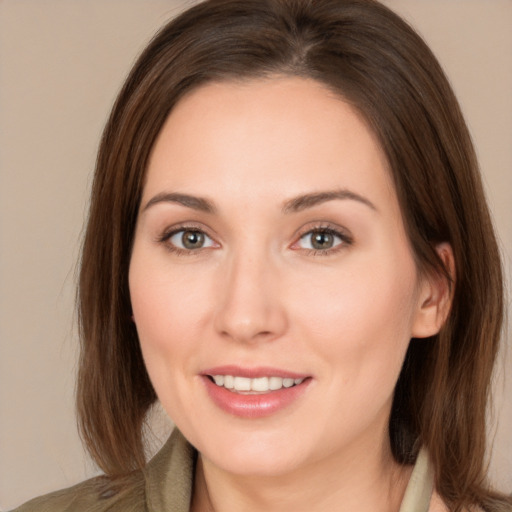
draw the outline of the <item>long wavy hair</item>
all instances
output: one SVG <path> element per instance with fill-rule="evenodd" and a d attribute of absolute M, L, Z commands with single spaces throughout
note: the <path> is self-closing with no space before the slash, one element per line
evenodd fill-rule
<path fill-rule="evenodd" d="M 132 69 L 116 101 L 101 140 L 82 255 L 78 299 L 81 351 L 77 392 L 79 423 L 83 441 L 100 468 L 113 477 L 129 473 L 145 465 L 143 430 L 145 419 L 156 396 L 145 368 L 131 314 L 128 273 L 135 226 L 149 155 L 163 124 L 176 103 L 190 91 L 207 82 L 238 80 L 280 75 L 307 77 L 321 82 L 360 112 L 381 143 L 391 169 L 408 235 L 419 270 L 448 275 L 434 247 L 441 242 L 448 242 L 453 249 L 456 271 L 451 314 L 439 334 L 427 340 L 412 340 L 396 387 L 389 426 L 390 442 L 395 459 L 402 464 L 413 462 L 421 445 L 428 449 L 435 469 L 437 489 L 451 510 L 458 511 L 475 504 L 489 511 L 510 510 L 511 501 L 490 490 L 486 481 L 486 411 L 489 400 L 491 376 L 499 345 L 503 311 L 503 280 L 499 253 L 481 182 L 475 152 L 457 100 L 435 56 L 412 28 L 386 7 L 374 0 L 210 0 L 194 6 L 166 25 L 149 44 Z"/>

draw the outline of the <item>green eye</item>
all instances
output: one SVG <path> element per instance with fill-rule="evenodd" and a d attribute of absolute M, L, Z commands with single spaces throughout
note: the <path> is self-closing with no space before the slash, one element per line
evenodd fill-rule
<path fill-rule="evenodd" d="M 213 246 L 213 240 L 204 233 L 197 230 L 181 230 L 174 233 L 169 239 L 170 243 L 177 248 L 185 250 L 195 250 Z"/>
<path fill-rule="evenodd" d="M 330 229 L 314 229 L 303 235 L 300 239 L 298 244 L 300 248 L 310 250 L 323 251 L 327 251 L 336 247 L 345 242 L 343 235 Z"/>
<path fill-rule="evenodd" d="M 322 232 L 318 232 L 311 235 L 311 244 L 314 249 L 320 250 L 325 249 L 329 249 L 333 247 L 335 242 L 335 236 L 330 233 Z"/>

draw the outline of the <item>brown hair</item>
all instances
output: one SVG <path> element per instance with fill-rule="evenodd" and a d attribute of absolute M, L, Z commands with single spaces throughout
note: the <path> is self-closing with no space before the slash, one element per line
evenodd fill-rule
<path fill-rule="evenodd" d="M 458 103 L 438 62 L 421 38 L 402 19 L 374 0 L 213 0 L 194 6 L 164 27 L 140 56 L 117 99 L 101 140 L 82 256 L 79 290 L 79 314 L 82 343 L 77 398 L 81 434 L 93 458 L 108 475 L 120 475 L 144 466 L 143 426 L 147 411 L 157 398 L 145 369 L 131 313 L 127 275 L 134 232 L 148 158 L 159 131 L 174 105 L 188 92 L 206 82 L 244 79 L 282 74 L 312 78 L 323 83 L 357 108 L 377 135 L 391 167 L 405 223 L 419 269 L 449 277 L 434 247 L 442 241 L 451 243 L 456 269 L 451 315 L 439 334 L 428 340 L 412 340 L 397 384 L 390 422 L 390 438 L 394 456 L 400 463 L 412 463 L 421 444 L 427 447 L 435 467 L 437 489 L 453 511 L 475 503 L 487 510 L 508 510 L 509 500 L 489 491 L 485 478 L 486 418 L 490 381 L 499 343 L 503 311 L 503 283 L 498 249 L 484 196 L 473 146 Z"/>

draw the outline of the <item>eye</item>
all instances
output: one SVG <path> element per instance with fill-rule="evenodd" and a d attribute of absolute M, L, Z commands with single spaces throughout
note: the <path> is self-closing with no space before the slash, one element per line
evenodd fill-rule
<path fill-rule="evenodd" d="M 327 251 L 335 249 L 342 244 L 350 244 L 351 242 L 347 236 L 330 228 L 315 228 L 302 235 L 296 244 L 298 248 L 307 250 L 320 251 Z"/>
<path fill-rule="evenodd" d="M 187 251 L 191 251 L 214 246 L 214 241 L 202 231 L 194 229 L 180 229 L 182 230 L 176 231 L 167 237 L 167 241 L 175 248 Z"/>

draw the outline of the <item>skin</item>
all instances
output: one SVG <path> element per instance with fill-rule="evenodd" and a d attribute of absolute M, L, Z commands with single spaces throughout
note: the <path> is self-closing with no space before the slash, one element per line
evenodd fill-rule
<path fill-rule="evenodd" d="M 410 338 L 430 336 L 438 331 L 447 314 L 447 290 L 441 281 L 419 275 L 405 231 L 400 209 L 385 157 L 374 136 L 355 110 L 316 81 L 293 77 L 279 77 L 244 82 L 209 84 L 191 92 L 172 111 L 157 140 L 151 156 L 138 219 L 129 276 L 133 312 L 147 369 L 163 407 L 199 453 L 192 510 L 266 511 L 398 510 L 411 469 L 397 465 L 392 459 L 387 431 L 393 392 Z M 220 409 L 206 393 L 201 371 L 227 363 L 246 367 L 269 366 L 310 376 L 306 391 L 290 405 L 265 418 L 239 418 Z M 324 200 L 293 211 L 282 208 L 296 197 L 321 191 L 350 191 L 349 197 Z M 205 233 L 203 247 L 176 251 L 182 241 L 182 232 L 167 236 L 183 227 Z M 326 249 L 311 251 L 311 231 L 327 228 L 340 232 Z M 207 199 L 214 211 L 207 212 L 163 197 L 171 192 Z"/>

